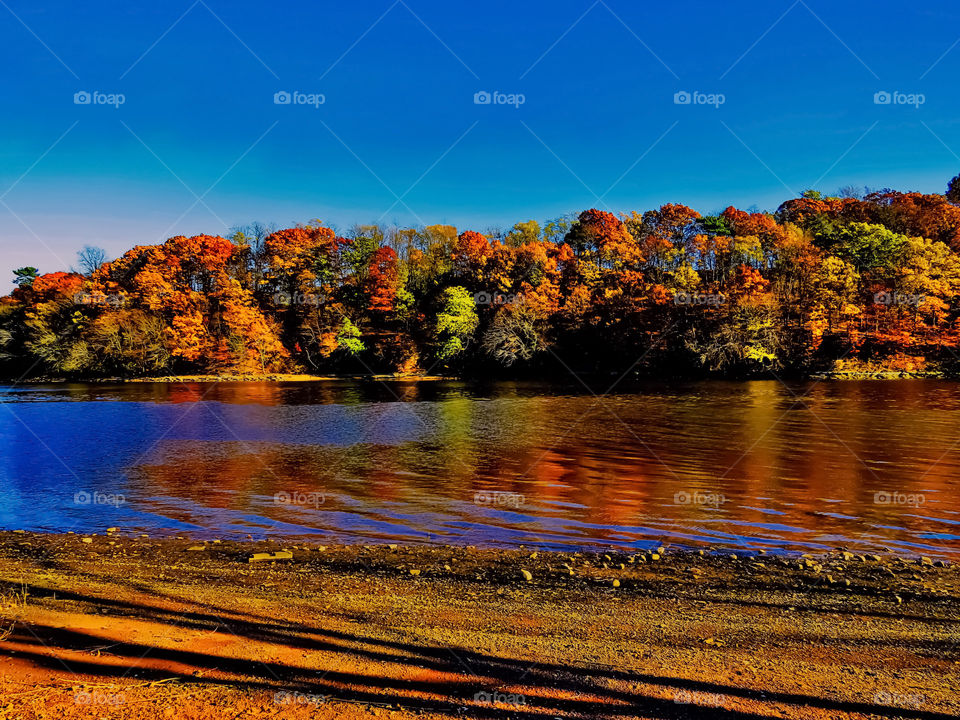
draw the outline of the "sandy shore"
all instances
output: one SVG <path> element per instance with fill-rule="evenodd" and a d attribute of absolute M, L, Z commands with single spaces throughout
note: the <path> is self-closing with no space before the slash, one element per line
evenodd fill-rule
<path fill-rule="evenodd" d="M 953 565 L 836 553 L 816 558 L 680 554 L 558 553 L 431 547 L 289 545 L 278 542 L 210 542 L 118 536 L 38 535 L 0 531 L 0 718 L 118 717 L 141 718 L 343 717 L 508 718 L 911 718 L 937 720 L 960 716 L 960 573 Z M 292 557 L 250 562 L 253 553 L 285 551 Z"/>

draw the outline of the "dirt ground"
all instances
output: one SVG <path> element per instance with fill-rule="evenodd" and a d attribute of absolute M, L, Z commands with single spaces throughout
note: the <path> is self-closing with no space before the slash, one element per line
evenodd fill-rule
<path fill-rule="evenodd" d="M 324 546 L 273 542 L 212 542 L 104 534 L 89 536 L 0 533 L 0 718 L 410 718 L 799 718 L 904 718 L 935 720 L 960 717 L 960 571 L 937 558 L 905 560 L 834 553 L 819 557 L 678 553 L 563 553 L 442 547 Z M 253 553 L 284 551 L 293 557 L 249 562 Z"/>

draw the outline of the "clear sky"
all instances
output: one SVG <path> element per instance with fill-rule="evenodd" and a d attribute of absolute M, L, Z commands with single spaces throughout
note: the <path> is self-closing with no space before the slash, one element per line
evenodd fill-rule
<path fill-rule="evenodd" d="M 500 1 L 376 0 L 349 3 L 170 0 L 161 3 L 0 0 L 0 62 L 6 103 L 0 117 L 0 258 L 3 272 L 30 264 L 46 272 L 68 267 L 83 244 L 101 245 L 111 254 L 178 234 L 224 234 L 231 226 L 255 220 L 287 224 L 319 218 L 342 229 L 355 222 L 446 223 L 479 230 L 596 207 L 627 212 L 680 201 L 706 213 L 731 205 L 769 209 L 809 186 L 829 192 L 847 184 L 938 192 L 960 169 L 960 3 L 946 2 L 788 0 L 660 3 L 613 0 Z M 274 102 L 280 92 L 290 93 L 291 103 Z M 891 102 L 874 101 L 884 91 Z"/>

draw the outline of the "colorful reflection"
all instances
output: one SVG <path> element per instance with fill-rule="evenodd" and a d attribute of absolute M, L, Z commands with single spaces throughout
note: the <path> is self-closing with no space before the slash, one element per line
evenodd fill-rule
<path fill-rule="evenodd" d="M 164 533 L 312 536 L 350 542 L 392 540 L 486 545 L 601 546 L 651 546 L 662 543 L 799 550 L 838 547 L 945 555 L 960 552 L 960 414 L 960 386 L 948 382 L 919 381 L 782 384 L 778 382 L 711 382 L 642 386 L 600 398 L 577 388 L 513 382 L 480 387 L 444 382 L 366 382 L 74 385 L 0 388 L 6 412 L 0 413 L 0 525 L 7 528 L 97 531 L 109 526 Z"/>

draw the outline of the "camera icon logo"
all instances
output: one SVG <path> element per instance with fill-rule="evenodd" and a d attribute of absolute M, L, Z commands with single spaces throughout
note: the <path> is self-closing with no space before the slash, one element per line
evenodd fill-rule
<path fill-rule="evenodd" d="M 74 104 L 81 105 L 87 105 L 91 103 L 92 96 L 89 92 L 85 91 L 79 91 L 74 93 L 73 100 Z"/>
<path fill-rule="evenodd" d="M 290 105 L 292 97 L 290 93 L 286 91 L 279 91 L 274 93 L 273 100 L 275 105 Z"/>
<path fill-rule="evenodd" d="M 691 94 L 687 91 L 680 91 L 674 94 L 674 104 L 681 105 L 687 105 L 691 103 L 692 99 Z"/>
<path fill-rule="evenodd" d="M 90 505 L 92 498 L 90 493 L 86 491 L 81 491 L 74 494 L 74 503 L 80 505 Z"/>
<path fill-rule="evenodd" d="M 691 504 L 692 499 L 690 493 L 684 491 L 680 491 L 674 494 L 674 503 L 680 505 L 684 505 Z"/>
<path fill-rule="evenodd" d="M 880 305 L 891 305 L 893 302 L 893 293 L 886 291 L 881 291 L 874 294 L 874 303 Z"/>
<path fill-rule="evenodd" d="M 274 496 L 274 503 L 279 505 L 283 505 L 290 504 L 292 499 L 290 493 L 286 491 L 278 491 Z"/>
<path fill-rule="evenodd" d="M 874 94 L 874 104 L 879 105 L 890 105 L 892 98 L 891 93 L 884 91 L 879 91 Z"/>
<path fill-rule="evenodd" d="M 479 91 L 474 94 L 474 104 L 479 105 L 487 105 L 491 104 L 492 100 L 492 94 L 486 91 Z"/>
<path fill-rule="evenodd" d="M 474 296 L 474 300 L 477 305 L 488 305 L 492 303 L 492 299 L 490 293 L 483 291 L 479 291 Z"/>

